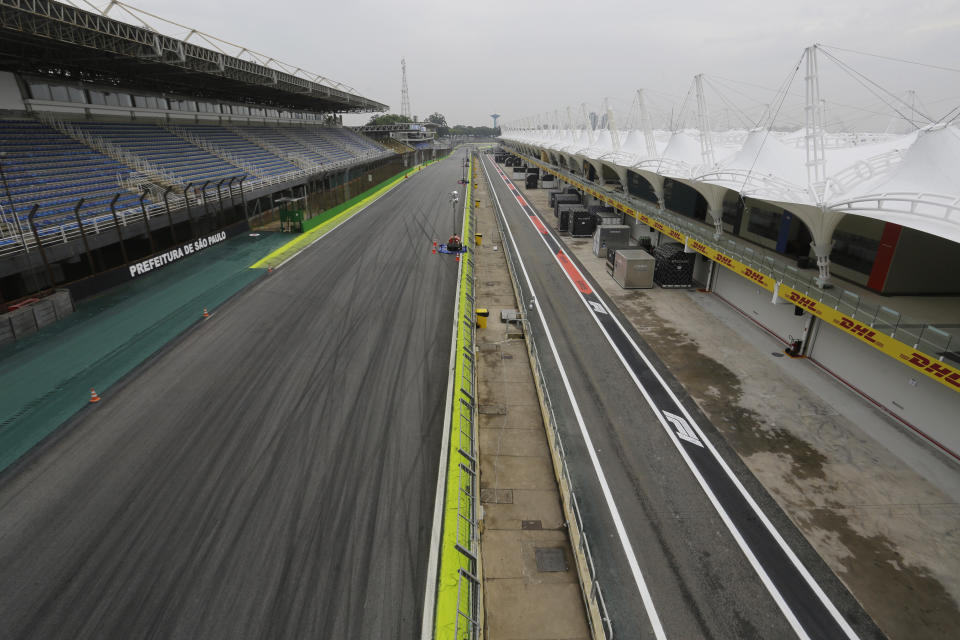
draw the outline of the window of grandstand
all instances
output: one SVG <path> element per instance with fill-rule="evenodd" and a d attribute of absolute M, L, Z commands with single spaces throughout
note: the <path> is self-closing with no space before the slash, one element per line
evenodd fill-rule
<path fill-rule="evenodd" d="M 136 107 L 141 108 L 159 110 L 168 110 L 169 106 L 166 99 L 155 96 L 142 96 L 138 95 L 134 97 L 134 103 Z"/>
<path fill-rule="evenodd" d="M 739 235 L 744 208 L 744 201 L 735 194 L 731 193 L 725 194 L 722 206 L 722 221 L 724 230 L 735 235 Z"/>
<path fill-rule="evenodd" d="M 647 180 L 641 176 L 629 170 L 627 173 L 628 184 L 627 185 L 629 194 L 640 198 L 657 205 L 659 204 L 656 194 L 653 188 Z"/>
<path fill-rule="evenodd" d="M 51 95 L 51 99 L 55 101 L 65 102 L 69 102 L 69 93 L 67 87 L 60 85 L 51 85 L 50 88 Z"/>
<path fill-rule="evenodd" d="M 666 208 L 687 217 L 697 220 L 704 221 L 707 213 L 707 202 L 695 189 L 677 181 L 666 179 L 664 183 L 664 199 Z"/>
<path fill-rule="evenodd" d="M 839 224 L 833 235 L 834 246 L 830 258 L 833 263 L 867 275 L 871 273 L 872 268 L 880 244 L 879 239 L 885 225 L 882 221 L 868 219 L 857 216 L 846 216 Z"/>
<path fill-rule="evenodd" d="M 29 86 L 30 94 L 33 99 L 42 100 L 51 100 L 51 95 L 49 85 L 42 83 L 30 83 Z"/>
<path fill-rule="evenodd" d="M 779 236 L 781 210 L 768 208 L 754 204 L 750 207 L 748 217 L 747 231 L 760 237 L 776 241 Z"/>
<path fill-rule="evenodd" d="M 171 110 L 187 111 L 192 112 L 198 111 L 198 103 L 192 100 L 177 100 L 171 99 L 169 102 Z"/>
<path fill-rule="evenodd" d="M 97 105 L 130 107 L 132 104 L 129 94 L 125 94 L 95 90 L 88 90 L 90 104 Z"/>

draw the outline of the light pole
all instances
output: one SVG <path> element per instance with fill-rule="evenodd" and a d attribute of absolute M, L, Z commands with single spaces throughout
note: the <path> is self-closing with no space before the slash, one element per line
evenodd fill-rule
<path fill-rule="evenodd" d="M 452 191 L 449 198 L 452 207 L 453 225 L 453 235 L 457 235 L 457 229 L 456 210 L 457 204 L 459 200 L 459 195 L 457 191 Z"/>
<path fill-rule="evenodd" d="M 25 252 L 30 253 L 24 236 L 21 222 L 14 206 L 3 166 L 6 159 L 7 152 L 0 152 L 0 176 L 7 196 L 7 200 L 19 234 L 21 243 Z"/>

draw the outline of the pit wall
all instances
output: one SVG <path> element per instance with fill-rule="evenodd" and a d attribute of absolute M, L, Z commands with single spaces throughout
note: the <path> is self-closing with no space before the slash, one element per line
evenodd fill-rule
<path fill-rule="evenodd" d="M 639 223 L 685 245 L 686 249 L 712 262 L 717 293 L 750 318 L 784 341 L 792 337 L 804 340 L 807 357 L 952 457 L 960 459 L 960 422 L 948 417 L 960 415 L 960 369 L 857 320 L 776 280 L 769 275 L 757 271 L 710 245 L 708 241 L 692 237 L 629 205 L 580 178 L 569 176 L 548 165 L 527 156 L 516 154 L 529 164 L 577 188 L 632 218 L 631 225 Z M 795 307 L 803 310 L 803 316 L 794 316 Z"/>
<path fill-rule="evenodd" d="M 475 332 L 476 325 L 474 288 L 475 214 L 471 181 L 466 186 L 465 193 L 462 238 L 467 251 L 459 256 L 438 255 L 439 260 L 456 259 L 459 263 L 459 280 L 456 316 L 458 320 L 450 433 L 436 600 L 434 640 L 476 640 L 482 637 L 482 581 L 480 557 L 479 516 L 479 453 L 477 449 L 476 407 Z M 472 176 L 474 168 L 472 160 L 467 174 Z"/>

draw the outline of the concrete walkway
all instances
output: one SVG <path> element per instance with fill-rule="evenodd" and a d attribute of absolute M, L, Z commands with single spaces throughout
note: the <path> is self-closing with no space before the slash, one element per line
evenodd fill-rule
<path fill-rule="evenodd" d="M 592 238 L 560 237 L 638 334 L 653 349 L 754 474 L 884 632 L 892 639 L 936 639 L 952 637 L 960 627 L 960 473 L 957 463 L 908 433 L 904 428 L 809 362 L 782 357 L 783 346 L 716 296 L 694 290 L 663 289 L 623 290 L 606 272 L 605 261 L 592 255 Z M 546 190 L 526 190 L 521 182 L 514 182 L 539 212 L 549 212 Z"/>
<path fill-rule="evenodd" d="M 477 212 L 478 231 L 483 234 L 483 245 L 476 250 L 477 307 L 490 310 L 489 324 L 477 331 L 479 436 L 482 519 L 482 556 L 484 581 L 486 640 L 552 639 L 587 640 L 590 636 L 542 418 L 526 348 L 515 327 L 500 322 L 500 311 L 517 309 L 511 282 L 485 183 L 478 192 L 481 204 Z"/>

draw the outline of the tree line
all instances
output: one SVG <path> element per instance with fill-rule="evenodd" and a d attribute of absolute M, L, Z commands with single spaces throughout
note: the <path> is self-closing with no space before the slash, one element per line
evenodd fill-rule
<path fill-rule="evenodd" d="M 423 122 L 435 125 L 438 136 L 444 137 L 449 136 L 470 136 L 487 137 L 500 135 L 500 128 L 481 126 L 477 127 L 458 124 L 453 126 L 449 126 L 444 115 L 436 112 L 426 118 Z M 411 118 L 397 114 L 384 114 L 371 117 L 366 126 L 379 125 L 388 125 L 410 123 L 417 122 Z"/>

